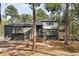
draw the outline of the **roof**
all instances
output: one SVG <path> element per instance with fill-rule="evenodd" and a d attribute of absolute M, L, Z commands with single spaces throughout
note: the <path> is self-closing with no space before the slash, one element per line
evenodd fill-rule
<path fill-rule="evenodd" d="M 12 24 L 4 25 L 6 26 L 17 27 L 31 27 L 33 25 L 31 24 L 21 23 L 17 24 L 16 23 Z"/>
<path fill-rule="evenodd" d="M 32 27 L 32 23 L 19 23 L 15 24 L 17 23 L 13 23 L 11 24 L 6 25 L 4 26 L 16 27 Z M 36 25 L 42 25 L 42 23 L 40 22 L 36 22 Z"/>
<path fill-rule="evenodd" d="M 60 21 L 50 20 L 41 20 L 41 22 L 58 22 Z"/>
<path fill-rule="evenodd" d="M 14 23 L 6 25 L 5 26 L 18 27 L 32 27 L 32 24 L 34 23 L 28 23 L 24 22 L 26 23 Z M 42 25 L 42 22 L 57 22 L 59 21 L 49 20 L 43 20 L 39 21 L 36 21 L 36 25 Z"/>

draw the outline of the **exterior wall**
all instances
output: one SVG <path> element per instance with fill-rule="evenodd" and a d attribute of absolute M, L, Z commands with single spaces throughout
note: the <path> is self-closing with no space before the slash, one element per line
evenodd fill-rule
<path fill-rule="evenodd" d="M 31 33 L 32 35 L 32 28 L 31 27 L 29 28 L 26 27 L 24 28 L 25 31 L 24 34 L 24 39 L 31 39 L 32 37 Z M 26 30 L 25 29 L 28 29 Z"/>
<path fill-rule="evenodd" d="M 11 37 L 12 36 L 13 28 L 11 27 L 5 26 L 4 29 L 4 37 Z"/>
<path fill-rule="evenodd" d="M 24 27 L 23 29 L 23 33 L 25 33 L 33 27 Z"/>
<path fill-rule="evenodd" d="M 10 40 L 12 37 L 13 28 L 12 27 L 4 26 L 4 39 L 6 40 Z"/>
<path fill-rule="evenodd" d="M 63 25 L 59 27 L 59 38 L 60 40 L 64 40 L 65 35 L 64 26 L 65 25 Z"/>
<path fill-rule="evenodd" d="M 43 29 L 57 29 L 58 25 L 58 22 L 42 22 L 43 26 Z"/>
<path fill-rule="evenodd" d="M 46 36 L 44 36 L 48 38 L 46 39 L 58 39 L 59 37 L 59 31 L 58 26 L 58 22 L 48 21 L 44 22 L 46 21 L 42 22 L 43 26 L 43 32 L 44 32 Z"/>

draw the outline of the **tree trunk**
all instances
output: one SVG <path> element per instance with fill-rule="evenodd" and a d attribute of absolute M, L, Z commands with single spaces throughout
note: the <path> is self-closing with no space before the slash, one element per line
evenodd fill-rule
<path fill-rule="evenodd" d="M 70 4 L 66 3 L 66 7 L 65 14 L 65 44 L 68 44 L 68 13 L 69 5 Z"/>
<path fill-rule="evenodd" d="M 33 38 L 33 46 L 32 47 L 34 53 L 36 49 L 36 15 L 35 6 L 36 8 L 35 3 L 33 3 L 33 26 L 32 30 Z"/>

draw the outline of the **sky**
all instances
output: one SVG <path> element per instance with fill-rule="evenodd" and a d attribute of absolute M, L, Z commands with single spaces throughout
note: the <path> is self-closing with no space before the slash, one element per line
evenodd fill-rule
<path fill-rule="evenodd" d="M 12 5 L 17 9 L 19 14 L 32 14 L 32 10 L 31 10 L 29 5 L 28 4 L 20 3 L 2 3 L 1 6 L 1 14 L 4 15 L 5 13 L 4 12 L 7 7 L 7 6 Z M 48 14 L 49 16 L 50 12 L 47 12 L 45 9 L 43 4 L 41 4 L 39 8 L 42 8 L 46 13 L 47 14 Z"/>
<path fill-rule="evenodd" d="M 23 14 L 23 13 L 27 14 L 31 14 L 32 12 L 32 11 L 29 7 L 29 5 L 25 4 L 25 5 L 22 3 L 14 3 L 10 4 L 12 3 L 7 4 L 9 3 L 5 4 L 7 3 L 2 3 L 1 6 L 1 13 L 4 14 L 4 12 L 7 7 L 7 6 L 12 5 L 17 9 L 19 14 Z"/>

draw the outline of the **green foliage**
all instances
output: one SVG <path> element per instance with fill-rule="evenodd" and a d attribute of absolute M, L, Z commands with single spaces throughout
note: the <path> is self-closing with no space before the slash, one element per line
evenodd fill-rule
<path fill-rule="evenodd" d="M 53 20 L 58 21 L 62 21 L 62 15 L 60 15 L 60 13 L 55 14 L 57 15 L 51 15 L 50 19 Z"/>
<path fill-rule="evenodd" d="M 32 20 L 32 15 L 28 14 L 23 14 L 21 15 L 20 16 L 21 20 L 19 21 L 24 22 L 31 22 Z"/>
<path fill-rule="evenodd" d="M 51 11 L 52 13 L 56 12 L 60 10 L 62 6 L 60 3 L 48 3 L 44 5 L 46 6 L 44 7 L 48 10 L 46 11 Z"/>
<path fill-rule="evenodd" d="M 14 19 L 19 18 L 18 12 L 16 8 L 12 5 L 10 5 L 6 7 L 8 8 L 5 9 L 5 11 L 6 16 L 11 16 L 11 19 L 10 19 L 12 23 Z"/>
<path fill-rule="evenodd" d="M 46 10 L 49 12 L 50 10 L 51 13 L 49 19 L 54 20 L 61 21 L 60 11 L 62 7 L 62 4 L 58 3 L 47 3 L 44 5 Z"/>
<path fill-rule="evenodd" d="M 37 10 L 37 19 L 40 20 L 47 19 L 48 17 L 48 16 L 41 8 Z"/>
<path fill-rule="evenodd" d="M 68 16 L 69 24 L 69 34 L 72 35 L 73 39 L 75 38 L 73 37 L 77 37 L 79 32 L 79 23 L 78 25 L 79 21 L 79 20 L 77 16 L 78 16 L 78 14 L 79 10 L 78 12 L 75 7 L 78 7 L 76 5 L 72 4 L 71 5 L 71 10 L 68 12 L 69 16 L 68 14 L 69 18 Z"/>
<path fill-rule="evenodd" d="M 72 4 L 74 5 L 74 11 L 77 18 L 79 18 L 79 3 Z"/>

